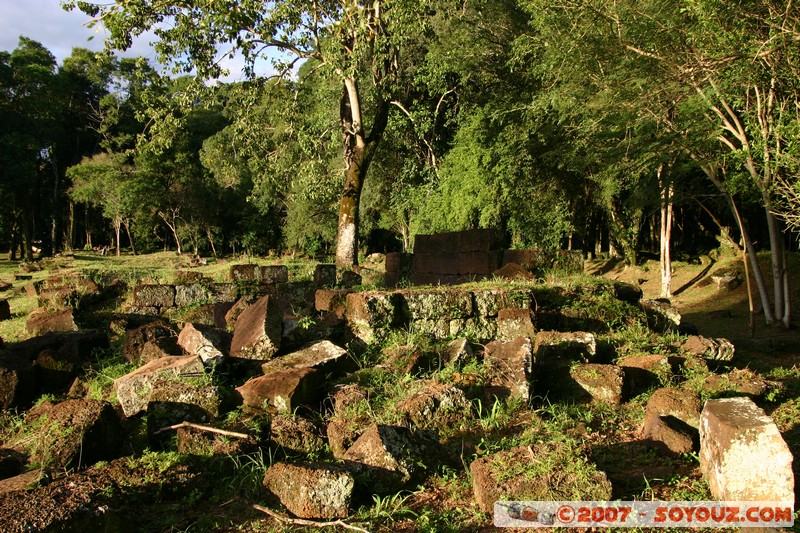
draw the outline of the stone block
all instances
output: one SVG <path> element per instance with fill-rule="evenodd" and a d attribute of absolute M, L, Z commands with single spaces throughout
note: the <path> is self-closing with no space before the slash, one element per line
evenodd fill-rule
<path fill-rule="evenodd" d="M 265 375 L 273 371 L 294 368 L 312 368 L 326 374 L 337 373 L 342 373 L 350 366 L 347 351 L 329 341 L 325 340 L 314 343 L 299 350 L 270 360 L 262 365 L 262 370 Z"/>
<path fill-rule="evenodd" d="M 498 311 L 497 324 L 497 332 L 498 340 L 508 341 L 520 337 L 535 338 L 535 330 L 533 322 L 533 313 L 530 309 L 508 308 L 503 308 Z"/>
<path fill-rule="evenodd" d="M 421 381 L 421 388 L 397 404 L 396 409 L 398 413 L 402 414 L 410 426 L 423 429 L 429 428 L 446 429 L 455 429 L 472 418 L 472 407 L 462 391 L 454 386 L 434 381 Z"/>
<path fill-rule="evenodd" d="M 209 291 L 203 284 L 196 283 L 194 284 L 184 284 L 175 286 L 175 306 L 180 307 L 198 305 L 207 302 L 210 296 Z"/>
<path fill-rule="evenodd" d="M 19 447 L 31 456 L 31 461 L 35 463 L 47 462 L 53 469 L 78 468 L 118 457 L 121 451 L 123 436 L 121 423 L 114 409 L 108 402 L 96 400 L 76 399 L 53 404 L 46 402 L 29 411 L 26 417 L 26 425 L 38 428 L 36 440 L 26 439 Z"/>
<path fill-rule="evenodd" d="M 196 378 L 205 375 L 202 361 L 199 356 L 188 355 L 188 356 L 165 357 L 151 362 L 130 373 L 115 380 L 114 384 L 118 399 L 126 417 L 132 416 L 146 409 L 154 383 L 162 379 Z"/>
<path fill-rule="evenodd" d="M 303 368 L 297 369 L 292 368 L 270 372 L 270 374 L 250 379 L 236 390 L 245 406 L 261 410 L 274 409 L 280 412 L 292 412 L 302 404 L 312 405 L 319 400 L 321 393 L 320 386 L 324 375 L 311 368 Z"/>
<path fill-rule="evenodd" d="M 731 361 L 735 353 L 735 346 L 727 339 L 721 338 L 713 339 L 704 337 L 697 335 L 691 335 L 681 346 L 681 350 L 691 356 L 700 357 L 711 360 L 722 361 Z"/>
<path fill-rule="evenodd" d="M 393 493 L 421 480 L 439 451 L 438 443 L 418 432 L 413 434 L 408 428 L 374 424 L 365 430 L 342 457 L 346 468 L 356 474 L 357 478 L 365 483 L 364 488 L 375 494 L 384 494 Z"/>
<path fill-rule="evenodd" d="M 353 475 L 343 469 L 329 465 L 293 464 L 278 462 L 267 468 L 263 481 L 264 486 L 295 516 L 308 519 L 325 519 L 344 518 L 349 515 L 355 482 Z"/>
<path fill-rule="evenodd" d="M 31 317 L 26 323 L 26 330 L 34 336 L 39 336 L 47 333 L 77 331 L 78 327 L 75 322 L 72 308 L 67 308 L 52 313 L 48 312 L 41 313 Z"/>
<path fill-rule="evenodd" d="M 532 395 L 532 389 L 534 358 L 531 341 L 528 337 L 520 337 L 510 342 L 494 341 L 485 346 L 485 363 L 490 374 L 494 386 L 506 395 L 519 398 L 528 401 Z"/>
<path fill-rule="evenodd" d="M 471 229 L 449 234 L 457 241 L 458 251 L 463 252 L 485 252 L 501 250 L 504 246 L 502 235 L 497 231 L 493 229 Z"/>
<path fill-rule="evenodd" d="M 260 281 L 261 277 L 261 266 L 254 264 L 242 264 L 238 265 L 232 265 L 229 271 L 230 279 L 235 282 L 238 281 Z"/>
<path fill-rule="evenodd" d="M 631 356 L 620 359 L 617 363 L 624 371 L 625 382 L 624 391 L 624 397 L 628 399 L 643 393 L 657 386 L 668 379 L 672 373 L 671 366 L 667 357 L 662 355 L 644 355 L 640 356 Z"/>
<path fill-rule="evenodd" d="M 266 266 L 262 266 L 260 270 L 260 282 L 270 284 L 284 283 L 288 283 L 288 267 L 285 265 L 270 265 Z"/>
<path fill-rule="evenodd" d="M 594 334 L 587 332 L 573 332 L 539 331 L 535 338 L 535 350 L 538 360 L 545 362 L 555 359 L 589 362 L 595 358 L 597 351 L 597 344 Z"/>
<path fill-rule="evenodd" d="M 361 274 L 351 270 L 346 270 L 341 273 L 339 282 L 339 286 L 349 289 L 362 285 L 363 281 Z"/>
<path fill-rule="evenodd" d="M 209 286 L 209 297 L 211 301 L 215 303 L 224 302 L 235 302 L 238 297 L 238 289 L 235 283 L 211 283 Z"/>
<path fill-rule="evenodd" d="M 177 341 L 187 354 L 200 357 L 204 365 L 209 365 L 213 363 L 219 362 L 224 358 L 228 348 L 226 345 L 229 338 L 224 332 L 208 327 L 187 323 L 181 331 L 178 337 Z"/>
<path fill-rule="evenodd" d="M 497 251 L 472 251 L 470 252 L 463 252 L 459 254 L 459 262 L 458 269 L 454 272 L 463 276 L 480 275 L 490 275 L 500 268 L 502 260 L 502 253 Z M 447 274 L 453 271 L 446 271 Z"/>
<path fill-rule="evenodd" d="M 346 296 L 353 291 L 347 290 L 319 289 L 315 292 L 315 310 L 319 312 L 333 312 L 340 318 L 344 317 L 346 309 Z"/>
<path fill-rule="evenodd" d="M 337 272 L 335 264 L 318 264 L 315 268 L 313 279 L 314 283 L 319 286 L 331 288 L 335 286 L 337 281 Z"/>
<path fill-rule="evenodd" d="M 319 429 L 309 420 L 296 416 L 278 414 L 271 419 L 270 436 L 273 443 L 287 452 L 299 454 L 309 454 L 322 452 L 325 442 Z"/>
<path fill-rule="evenodd" d="M 405 302 L 400 293 L 389 293 L 373 291 L 365 292 L 351 293 L 346 296 L 346 321 L 351 331 L 355 337 L 366 343 L 370 343 L 385 332 L 394 327 L 400 327 L 406 323 L 404 310 Z"/>
<path fill-rule="evenodd" d="M 414 239 L 414 255 L 423 254 L 456 253 L 460 251 L 460 245 L 459 232 L 444 233 L 425 235 L 416 235 Z"/>
<path fill-rule="evenodd" d="M 786 502 L 790 507 L 794 505 L 794 478 L 792 468 L 793 456 L 774 422 L 748 398 L 727 398 L 707 401 L 702 412 L 700 427 L 700 467 L 709 484 L 712 496 L 716 499 L 722 500 Z"/>
<path fill-rule="evenodd" d="M 575 383 L 597 403 L 604 403 L 612 407 L 618 407 L 622 401 L 624 377 L 624 371 L 616 365 L 598 364 L 577 364 L 570 369 L 570 374 Z"/>
<path fill-rule="evenodd" d="M 144 284 L 135 287 L 134 292 L 133 305 L 137 307 L 169 308 L 175 306 L 175 287 L 172 285 L 164 285 Z"/>
<path fill-rule="evenodd" d="M 122 350 L 122 354 L 127 360 L 138 364 L 142 360 L 141 354 L 143 347 L 147 342 L 151 342 L 164 337 L 172 337 L 176 336 L 176 332 L 165 322 L 161 321 L 154 321 L 125 332 L 125 341 Z"/>
<path fill-rule="evenodd" d="M 449 290 L 410 290 L 401 292 L 405 305 L 401 309 L 406 312 L 405 320 L 410 321 L 437 319 L 450 319 L 467 318 L 473 315 L 474 311 L 472 292 L 451 289 Z"/>
<path fill-rule="evenodd" d="M 280 350 L 282 330 L 282 315 L 276 298 L 268 296 L 263 296 L 243 311 L 237 318 L 230 350 L 230 355 L 236 358 L 254 360 L 267 360 Z"/>

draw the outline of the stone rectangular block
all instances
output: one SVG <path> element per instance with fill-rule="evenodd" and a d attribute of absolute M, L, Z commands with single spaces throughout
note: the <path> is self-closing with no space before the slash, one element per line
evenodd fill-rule
<path fill-rule="evenodd" d="M 151 307 L 166 308 L 175 306 L 175 287 L 172 285 L 164 285 L 145 284 L 137 286 L 134 290 L 134 306 L 141 307 Z"/>
<path fill-rule="evenodd" d="M 722 500 L 786 502 L 794 506 L 794 478 L 792 468 L 793 456 L 774 422 L 748 397 L 707 400 L 701 414 L 700 431 L 700 466 L 714 498 Z"/>
<path fill-rule="evenodd" d="M 260 270 L 260 281 L 263 283 L 273 284 L 278 283 L 288 283 L 288 267 L 285 265 L 270 265 L 266 266 L 262 266 Z"/>

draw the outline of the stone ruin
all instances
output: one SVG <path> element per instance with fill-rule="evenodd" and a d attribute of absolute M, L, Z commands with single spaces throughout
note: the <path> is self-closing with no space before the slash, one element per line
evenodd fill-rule
<path fill-rule="evenodd" d="M 568 274 L 583 272 L 583 257 L 581 251 L 566 251 L 548 252 L 541 250 L 513 250 L 505 249 L 503 241 L 497 231 L 489 229 L 475 229 L 464 231 L 415 236 L 413 254 L 396 252 L 385 255 L 386 286 L 393 287 L 406 282 L 415 285 L 450 285 L 487 279 L 504 267 L 516 265 L 535 274 L 551 271 L 557 271 Z"/>
<path fill-rule="evenodd" d="M 394 347 L 385 364 L 414 376 L 423 369 L 454 365 L 481 357 L 489 378 L 480 384 L 485 398 L 517 398 L 526 402 L 540 396 L 555 401 L 595 402 L 617 407 L 642 392 L 658 386 L 686 366 L 709 372 L 703 386 L 715 392 L 728 385 L 733 392 L 760 398 L 770 389 L 735 371 L 720 376 L 708 371 L 709 365 L 734 357 L 732 344 L 724 340 L 691 336 L 675 357 L 655 355 L 616 358 L 595 337 L 609 325 L 586 318 L 580 309 L 569 305 L 575 289 L 567 286 L 513 286 L 507 289 L 442 287 L 355 292 L 342 286 L 330 264 L 317 269 L 314 282 L 290 283 L 286 267 L 232 266 L 230 284 L 197 279 L 173 285 L 141 285 L 133 290 L 128 317 L 123 320 L 124 356 L 139 367 L 113 383 L 121 416 L 134 420 L 147 413 L 149 436 L 180 422 L 214 425 L 231 402 L 251 413 L 272 413 L 267 444 L 300 453 L 317 454 L 327 439 L 337 464 L 277 461 L 267 470 L 263 483 L 268 492 L 299 518 L 340 518 L 349 515 L 355 490 L 390 494 L 424 480 L 428 459 L 441 453 L 436 430 L 458 427 L 475 415 L 461 387 L 423 379 L 413 380 L 414 393 L 397 405 L 405 423 L 391 426 L 353 417 L 348 407 L 369 400 L 358 384 L 330 389 L 328 380 L 355 370 L 349 351 L 379 342 L 393 330 L 416 332 L 449 345 L 434 361 L 412 348 Z M 773 423 L 747 399 L 700 401 L 700 393 L 677 386 L 657 389 L 648 402 L 639 437 L 667 454 L 699 452 L 702 468 L 715 497 L 747 499 L 755 493 L 746 491 L 754 466 L 768 462 L 780 480 L 770 492 L 758 492 L 758 499 L 784 501 L 793 494 L 792 457 Z M 104 454 L 78 456 L 73 441 L 90 443 L 100 435 L 119 435 L 119 421 L 107 401 L 81 401 L 80 369 L 96 348 L 108 348 L 108 335 L 96 332 L 70 331 L 49 333 L 0 352 L 0 408 L 27 407 L 39 393 L 68 391 L 76 400 L 64 407 L 43 407 L 49 416 L 88 420 L 71 441 L 65 443 L 58 464 L 69 465 L 110 459 L 122 453 L 117 443 Z M 538 497 L 575 488 L 548 485 L 548 476 L 497 475 L 499 465 L 543 456 L 564 468 L 587 461 L 562 447 L 545 445 L 509 449 L 486 455 L 470 464 L 475 500 L 485 512 L 500 494 Z M 687 331 L 678 313 L 666 304 L 641 300 L 641 292 L 627 285 L 603 283 L 586 290 L 619 301 L 657 330 Z M 485 251 L 422 251 L 411 265 L 440 264 L 484 265 L 487 258 L 515 257 L 522 264 L 518 250 L 494 255 L 488 235 L 480 232 Z M 207 368 L 226 363 L 244 365 L 251 370 L 229 398 L 207 380 Z M 179 429 L 179 449 L 212 448 L 217 453 L 231 453 L 231 443 Z M 572 499 L 610 499 L 612 485 L 605 473 L 590 465 L 592 484 Z M 178 329 L 161 317 L 172 308 L 201 303 L 208 309 Z M 327 425 L 291 415 L 302 405 L 316 411 L 327 401 L 333 410 Z M 7 442 L 8 456 L 20 463 L 9 472 L 21 473 L 27 449 Z M 254 436 L 236 445 L 245 451 L 266 444 Z M 298 311 L 314 318 L 312 327 L 298 327 Z"/>

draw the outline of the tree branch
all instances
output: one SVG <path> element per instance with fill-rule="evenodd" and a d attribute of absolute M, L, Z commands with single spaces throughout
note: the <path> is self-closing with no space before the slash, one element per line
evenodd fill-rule
<path fill-rule="evenodd" d="M 346 529 L 363 533 L 370 533 L 368 530 L 349 524 L 341 520 L 338 520 L 330 522 L 320 522 L 296 518 L 292 518 L 281 515 L 265 507 L 258 505 L 253 505 L 253 508 L 266 514 L 276 519 L 281 522 L 295 525 L 312 527 L 321 529 L 328 527 L 334 527 L 338 526 Z"/>

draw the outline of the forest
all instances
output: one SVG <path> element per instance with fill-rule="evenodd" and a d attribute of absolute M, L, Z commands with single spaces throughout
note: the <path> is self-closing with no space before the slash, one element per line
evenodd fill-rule
<path fill-rule="evenodd" d="M 0 52 L 0 196 L 0 239 L 13 259 L 32 260 L 35 249 L 44 256 L 64 251 L 109 247 L 117 254 L 170 250 L 208 255 L 302 252 L 315 257 L 334 257 L 338 266 L 354 265 L 365 253 L 411 250 L 415 235 L 471 228 L 499 228 L 514 248 L 579 249 L 590 255 L 607 252 L 635 265 L 647 253 L 662 258 L 662 296 L 669 296 L 670 257 L 694 255 L 724 244 L 748 256 L 767 323 L 791 325 L 790 283 L 786 266 L 800 223 L 800 12 L 787 0 L 687 0 L 682 2 L 617 0 L 460 0 L 330 1 L 80 2 L 69 0 L 62 6 L 83 11 L 108 32 L 104 54 L 77 47 L 60 65 L 42 44 L 21 36 L 16 50 Z M 117 55 L 145 31 L 153 31 L 159 64 Z M 220 58 L 236 53 L 244 56 L 246 81 L 222 84 Z M 769 250 L 771 269 L 762 273 L 755 254 Z M 270 75 L 256 75 L 263 64 L 271 65 Z"/>

